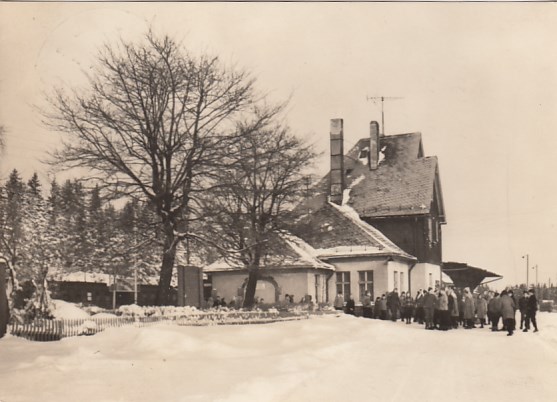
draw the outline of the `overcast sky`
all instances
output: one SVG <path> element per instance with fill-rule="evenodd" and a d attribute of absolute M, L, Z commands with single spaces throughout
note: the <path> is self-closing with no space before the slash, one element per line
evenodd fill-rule
<path fill-rule="evenodd" d="M 557 282 L 557 192 L 556 188 L 557 150 L 557 4 L 499 3 L 482 4 L 396 3 L 256 3 L 167 3 L 110 4 L 98 3 L 0 3 L 0 123 L 8 129 L 6 150 L 0 161 L 0 177 L 3 181 L 14 167 L 27 179 L 36 170 L 45 184 L 51 177 L 41 162 L 47 149 L 54 148 L 59 137 L 43 128 L 34 106 L 41 106 L 43 93 L 53 86 L 77 86 L 83 84 L 83 71 L 90 69 L 97 47 L 117 37 L 132 39 L 141 35 L 150 27 L 183 41 L 191 51 L 218 54 L 223 60 L 251 71 L 258 80 L 258 87 L 277 100 L 291 97 L 289 123 L 297 133 L 308 138 L 324 155 L 328 153 L 329 118 L 344 118 L 346 149 L 368 134 L 369 120 L 381 120 L 380 106 L 365 99 L 369 96 L 402 97 L 385 104 L 386 134 L 421 131 L 426 155 L 438 156 L 448 224 L 443 227 L 444 260 L 464 262 L 503 274 L 505 279 L 494 284 L 497 288 L 509 283 L 525 282 L 526 270 L 525 254 L 530 254 L 530 265 L 539 265 L 539 280 Z M 316 169 L 325 173 L 329 164 L 326 156 L 321 159 Z M 535 281 L 535 271 L 530 269 L 530 283 Z"/>

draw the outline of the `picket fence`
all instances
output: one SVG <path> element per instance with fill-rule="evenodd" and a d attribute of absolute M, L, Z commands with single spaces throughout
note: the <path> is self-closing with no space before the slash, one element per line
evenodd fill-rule
<path fill-rule="evenodd" d="M 106 329 L 126 326 L 145 327 L 162 323 L 183 326 L 234 325 L 257 324 L 306 319 L 310 316 L 306 314 L 298 315 L 282 315 L 277 312 L 254 311 L 210 312 L 201 312 L 184 315 L 169 315 L 142 317 L 136 316 L 95 318 L 94 316 L 82 319 L 38 319 L 25 323 L 14 322 L 10 324 L 9 331 L 11 335 L 35 341 L 55 341 L 67 337 L 86 335 L 93 335 Z"/>

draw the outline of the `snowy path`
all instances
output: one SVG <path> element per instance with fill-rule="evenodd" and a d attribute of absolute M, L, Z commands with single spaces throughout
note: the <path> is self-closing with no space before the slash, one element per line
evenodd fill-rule
<path fill-rule="evenodd" d="M 554 401 L 555 392 L 552 386 L 557 370 L 557 314 L 540 314 L 539 320 L 542 331 L 538 334 L 518 332 L 512 337 L 482 329 L 443 332 L 423 330 L 421 326 L 371 320 L 344 316 L 319 318 L 303 321 L 252 326 L 186 327 L 160 326 L 140 329 L 128 328 L 112 329 L 91 337 L 71 338 L 51 343 L 35 343 L 11 337 L 0 341 L 0 401 L 240 401 L 488 401 L 501 400 Z"/>

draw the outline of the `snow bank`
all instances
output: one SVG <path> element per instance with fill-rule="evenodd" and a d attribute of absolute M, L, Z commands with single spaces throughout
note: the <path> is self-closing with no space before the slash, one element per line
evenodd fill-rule
<path fill-rule="evenodd" d="M 265 325 L 237 326 L 184 327 L 165 325 L 142 328 L 113 328 L 91 337 L 77 337 L 49 343 L 35 343 L 12 337 L 0 340 L 0 400 L 9 401 L 53 401 L 76 399 L 83 401 L 256 401 L 260 402 L 337 401 L 477 401 L 510 400 L 546 401 L 554 400 L 553 380 L 557 363 L 557 313 L 539 313 L 539 333 L 517 333 L 512 338 L 486 329 L 439 331 L 425 331 L 422 326 L 365 319 L 342 315 L 329 315 L 306 320 Z M 79 393 L 69 397 L 68 384 Z"/>
<path fill-rule="evenodd" d="M 60 300 L 53 299 L 52 301 L 55 307 L 53 314 L 55 318 L 60 319 L 81 319 L 90 317 L 88 313 L 81 309 L 77 306 L 75 304 Z"/>

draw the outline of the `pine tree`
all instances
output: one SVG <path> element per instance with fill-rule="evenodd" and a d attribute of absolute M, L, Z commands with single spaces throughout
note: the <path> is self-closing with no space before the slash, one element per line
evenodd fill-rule
<path fill-rule="evenodd" d="M 33 284 L 33 293 L 27 302 L 25 308 L 25 319 L 52 318 L 52 305 L 47 281 L 50 271 L 60 265 L 59 244 L 61 240 L 55 227 L 51 224 L 52 218 L 52 208 L 37 189 L 40 189 L 40 183 L 35 176 L 35 180 L 30 180 L 24 195 L 24 212 L 22 222 L 23 235 L 21 245 L 21 255 L 20 272 L 21 276 Z"/>
<path fill-rule="evenodd" d="M 27 181 L 28 191 L 34 196 L 43 198 L 42 197 L 41 188 L 42 186 L 39 180 L 38 176 L 36 172 L 34 172 L 33 176 Z"/>
<path fill-rule="evenodd" d="M 25 186 L 17 170 L 15 168 L 11 173 L 4 187 L 3 196 L 1 201 L 2 205 L 1 209 L 0 226 L 0 245 L 2 252 L 9 260 L 12 267 L 17 265 L 19 253 L 19 247 L 22 236 L 22 222 L 23 210 L 22 206 Z"/>

